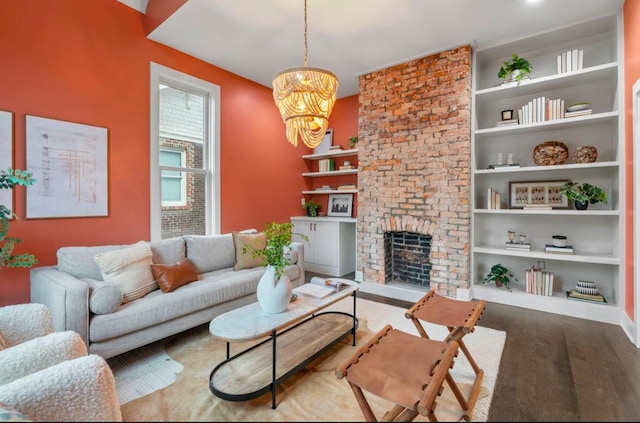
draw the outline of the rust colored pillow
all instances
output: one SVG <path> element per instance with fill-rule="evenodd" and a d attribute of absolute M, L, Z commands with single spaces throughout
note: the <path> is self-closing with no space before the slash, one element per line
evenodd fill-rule
<path fill-rule="evenodd" d="M 173 264 L 154 264 L 151 266 L 153 275 L 161 290 L 165 293 L 173 291 L 178 288 L 191 282 L 198 280 L 198 273 L 193 263 L 187 258 L 185 258 Z"/>

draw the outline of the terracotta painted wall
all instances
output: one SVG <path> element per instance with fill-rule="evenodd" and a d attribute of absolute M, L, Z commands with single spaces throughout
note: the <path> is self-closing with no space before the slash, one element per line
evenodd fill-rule
<path fill-rule="evenodd" d="M 625 101 L 625 154 L 626 158 L 625 169 L 625 190 L 626 214 L 625 225 L 627 235 L 626 239 L 625 270 L 625 313 L 635 322 L 635 306 L 634 302 L 636 285 L 634 287 L 634 266 L 639 264 L 635 262 L 639 254 L 634 251 L 634 229 L 633 218 L 640 218 L 633 209 L 634 199 L 633 192 L 638 190 L 633 185 L 634 164 L 633 159 L 633 116 L 632 89 L 634 84 L 640 77 L 640 0 L 625 0 L 623 11 L 624 17 L 624 39 L 625 81 L 624 85 Z"/>
<path fill-rule="evenodd" d="M 271 90 L 175 50 L 146 39 L 142 14 L 114 0 L 3 0 L 0 4 L 0 50 L 3 56 L 0 71 L 0 109 L 14 113 L 14 168 L 25 168 L 25 115 L 32 115 L 104 127 L 108 128 L 109 174 L 109 216 L 97 218 L 51 219 L 25 220 L 25 192 L 23 188 L 16 189 L 13 209 L 20 219 L 11 225 L 9 235 L 24 239 L 17 252 L 34 252 L 42 265 L 56 264 L 56 250 L 63 246 L 126 243 L 149 239 L 149 68 L 152 61 L 221 86 L 221 232 L 252 227 L 262 229 L 267 221 L 288 221 L 290 216 L 301 215 L 300 196 L 305 184 L 300 175 L 305 168 L 301 155 L 311 153 L 305 146 L 292 147 L 285 139 L 283 123 L 273 102 Z M 29 302 L 29 270 L 0 268 L 0 305 Z M 336 104 L 334 115 L 344 113 L 345 119 L 336 118 L 336 132 L 351 132 L 357 125 L 357 107 L 351 98 Z"/>

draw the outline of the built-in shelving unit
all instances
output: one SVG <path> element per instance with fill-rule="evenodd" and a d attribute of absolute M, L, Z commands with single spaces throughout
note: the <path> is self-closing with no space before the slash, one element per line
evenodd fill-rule
<path fill-rule="evenodd" d="M 472 144 L 472 296 L 479 299 L 604 322 L 620 324 L 624 297 L 624 267 L 621 260 L 624 244 L 624 198 L 623 194 L 624 164 L 624 142 L 622 58 L 622 17 L 615 14 L 474 52 L 474 68 Z M 608 204 L 591 204 L 586 211 L 575 210 L 569 201 L 569 208 L 535 209 L 509 208 L 510 182 L 563 181 L 590 182 L 604 189 L 609 197 Z M 517 110 L 531 100 L 543 96 L 547 99 L 565 99 L 565 107 L 578 102 L 591 102 L 592 114 L 528 124 L 497 126 L 502 110 Z M 529 80 L 513 86 L 502 85 L 497 75 L 500 65 L 514 54 L 527 58 L 534 67 Z M 539 166 L 532 160 L 535 146 L 547 141 L 560 141 L 569 148 L 569 158 L 561 165 Z M 554 291 L 552 297 L 526 293 L 525 270 L 533 266 L 554 272 Z M 566 292 L 574 287 L 577 280 L 595 281 L 607 304 L 591 303 L 566 299 Z M 481 282 L 492 266 L 499 262 L 514 273 L 518 280 L 511 283 L 511 291 Z M 582 49 L 584 54 L 583 68 L 572 72 L 557 73 L 557 56 L 568 49 Z M 517 251 L 504 249 L 508 229 L 515 229 L 518 234 L 526 234 L 532 251 Z M 546 253 L 544 248 L 556 234 L 566 235 L 575 254 Z M 594 163 L 575 163 L 571 155 L 579 146 L 594 145 L 599 153 Z M 498 153 L 511 154 L 520 167 L 489 169 L 489 165 L 496 164 Z M 498 191 L 502 198 L 500 209 L 487 209 L 488 189 Z"/>
<path fill-rule="evenodd" d="M 357 160 L 358 149 L 349 149 L 347 150 L 331 150 L 328 152 L 316 154 L 312 154 L 301 156 L 306 160 L 310 162 L 312 171 L 303 173 L 301 176 L 311 178 L 320 178 L 329 177 L 333 178 L 343 176 L 352 175 L 356 175 L 355 177 L 349 178 L 348 182 L 357 186 L 357 175 L 358 171 L 357 166 L 357 162 L 351 161 L 356 168 L 352 169 L 325 171 L 319 171 L 318 162 L 324 159 L 335 159 L 339 158 L 346 159 L 352 157 Z M 312 181 L 308 186 L 312 189 L 303 190 L 303 194 L 320 195 L 334 194 L 357 193 L 357 189 L 321 189 L 320 184 L 316 184 Z M 341 159 L 340 164 L 345 163 Z M 336 169 L 340 165 L 336 163 Z"/>

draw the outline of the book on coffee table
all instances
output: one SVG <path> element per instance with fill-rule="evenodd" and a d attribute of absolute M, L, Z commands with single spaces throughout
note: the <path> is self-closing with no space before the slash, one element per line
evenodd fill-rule
<path fill-rule="evenodd" d="M 309 283 L 307 283 L 295 289 L 296 293 L 316 298 L 324 298 L 349 286 L 350 285 L 339 280 L 330 278 L 312 277 Z"/>

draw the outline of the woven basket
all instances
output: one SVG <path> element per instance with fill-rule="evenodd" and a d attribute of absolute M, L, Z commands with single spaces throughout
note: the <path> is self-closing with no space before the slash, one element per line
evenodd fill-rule
<path fill-rule="evenodd" d="M 598 153 L 596 147 L 592 146 L 579 146 L 573 154 L 573 159 L 575 163 L 592 163 L 596 161 L 598 157 Z"/>
<path fill-rule="evenodd" d="M 568 148 L 564 143 L 557 141 L 548 141 L 536 146 L 533 153 L 533 159 L 536 165 L 540 166 L 559 165 L 564 163 L 568 157 Z"/>

